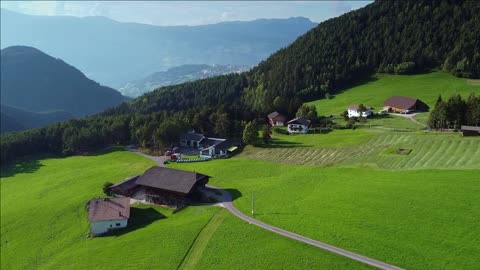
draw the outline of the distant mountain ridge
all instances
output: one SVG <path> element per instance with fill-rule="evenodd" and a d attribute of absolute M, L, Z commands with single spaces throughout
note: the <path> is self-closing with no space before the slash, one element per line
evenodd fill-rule
<path fill-rule="evenodd" d="M 9 132 L 22 130 L 45 126 L 49 124 L 63 121 L 74 118 L 74 115 L 68 112 L 63 111 L 43 112 L 42 113 L 32 112 L 2 104 L 0 105 L 1 115 L 2 120 L 1 123 L 1 132 Z"/>
<path fill-rule="evenodd" d="M 126 100 L 118 91 L 101 85 L 85 76 L 81 71 L 59 59 L 54 58 L 35 48 L 23 46 L 13 46 L 1 50 L 1 87 L 2 117 L 8 120 L 20 120 L 17 125 L 26 128 L 35 127 L 58 121 L 64 120 L 74 117 L 80 117 L 90 115 L 120 104 Z M 28 115 L 32 116 L 32 119 L 28 120 Z M 53 110 L 58 112 L 52 114 Z M 36 116 L 35 113 L 42 113 Z"/>
<path fill-rule="evenodd" d="M 88 76 L 103 84 L 119 88 L 127 82 L 142 78 L 154 72 L 185 64 L 255 65 L 280 48 L 287 46 L 299 36 L 317 25 L 306 18 L 272 19 L 262 19 L 251 21 L 241 21 L 195 26 L 158 26 L 133 23 L 123 23 L 101 17 L 35 16 L 22 14 L 1 9 L 1 48 L 16 45 L 33 46 L 47 53 L 61 58 L 80 69 Z"/>
<path fill-rule="evenodd" d="M 160 87 L 178 84 L 191 81 L 222 75 L 233 73 L 240 73 L 249 70 L 251 67 L 244 65 L 182 65 L 182 66 L 171 68 L 166 71 L 156 72 L 140 80 L 132 81 L 117 89 L 123 94 L 130 97 L 136 97 Z"/>

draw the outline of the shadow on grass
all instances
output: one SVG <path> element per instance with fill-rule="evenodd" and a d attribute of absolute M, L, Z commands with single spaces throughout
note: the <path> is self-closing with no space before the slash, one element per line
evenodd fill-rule
<path fill-rule="evenodd" d="M 374 82 L 380 79 L 378 78 L 380 77 L 373 75 L 357 80 L 356 82 L 351 83 L 335 92 L 333 96 L 332 94 L 329 99 L 335 99 L 337 95 L 344 93 L 345 91 L 350 89 L 351 88 L 366 84 Z"/>
<path fill-rule="evenodd" d="M 126 151 L 124 147 L 123 146 L 119 146 L 115 145 L 117 146 L 109 146 L 99 150 L 88 152 L 81 154 L 84 156 L 99 156 L 122 151 Z"/>
<path fill-rule="evenodd" d="M 255 147 L 262 148 L 286 148 L 303 147 L 307 147 L 307 145 L 305 145 L 302 143 L 286 141 L 279 139 L 273 138 L 269 143 L 265 144 L 266 143 L 258 145 Z M 292 135 L 290 136 L 294 136 L 296 135 Z"/>
<path fill-rule="evenodd" d="M 147 208 L 141 208 L 131 207 L 130 212 L 130 217 L 128 221 L 128 224 L 126 228 L 116 229 L 104 234 L 98 237 L 117 237 L 145 227 L 149 225 L 158 220 L 166 218 L 163 214 L 151 207 Z"/>
<path fill-rule="evenodd" d="M 225 191 L 226 191 L 231 195 L 232 199 L 232 201 L 234 201 L 239 198 L 242 197 L 242 193 L 239 190 L 235 189 L 225 189 Z"/>
<path fill-rule="evenodd" d="M 40 163 L 40 159 L 36 159 L 21 161 L 20 161 L 14 164 L 10 164 L 2 166 L 1 167 L 1 176 L 2 178 L 7 177 L 11 177 L 17 174 L 22 173 L 33 173 L 43 166 L 45 166 Z"/>

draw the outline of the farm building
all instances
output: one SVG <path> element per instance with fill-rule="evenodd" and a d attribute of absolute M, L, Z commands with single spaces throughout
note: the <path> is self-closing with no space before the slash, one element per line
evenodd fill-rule
<path fill-rule="evenodd" d="M 304 134 L 308 132 L 310 125 L 310 120 L 307 119 L 303 117 L 299 117 L 301 118 L 296 118 L 291 120 L 287 122 L 288 127 L 287 129 L 289 133 L 297 133 Z"/>
<path fill-rule="evenodd" d="M 365 107 L 365 109 L 364 111 L 360 111 L 360 106 L 358 105 L 349 105 L 347 109 L 348 109 L 348 116 L 349 118 L 356 117 L 367 117 L 371 115 L 372 113 L 372 109 L 369 107 Z"/>
<path fill-rule="evenodd" d="M 92 235 L 99 235 L 107 232 L 111 230 L 121 228 L 126 228 L 130 214 L 130 198 L 101 198 L 91 200 L 88 204 L 88 219 L 92 225 L 90 226 Z"/>
<path fill-rule="evenodd" d="M 193 172 L 186 171 L 154 166 L 144 172 L 141 176 L 137 176 L 117 184 L 111 187 L 111 191 L 115 194 L 124 196 L 135 193 L 135 198 L 144 200 L 152 203 L 166 205 L 174 208 L 178 208 L 185 205 L 191 199 L 198 200 L 203 198 L 203 190 L 208 182 L 209 176 Z"/>
<path fill-rule="evenodd" d="M 461 127 L 462 135 L 465 136 L 480 136 L 480 127 L 474 126 L 470 126 L 462 125 Z"/>
<path fill-rule="evenodd" d="M 213 141 L 213 143 L 209 145 L 207 143 L 200 151 L 200 157 L 208 158 L 215 157 L 227 157 L 229 156 L 238 150 L 241 145 L 242 144 L 238 141 L 228 139 L 224 139 L 221 141 Z"/>
<path fill-rule="evenodd" d="M 286 117 L 283 115 L 275 111 L 267 115 L 267 116 L 269 120 L 270 125 L 275 126 L 283 126 L 286 120 Z"/>
<path fill-rule="evenodd" d="M 416 111 L 428 111 L 429 107 L 425 103 L 420 100 L 413 98 L 401 96 L 394 96 L 387 99 L 384 103 L 384 110 L 389 112 L 402 113 L 410 113 Z"/>
<path fill-rule="evenodd" d="M 136 180 L 141 176 L 139 175 L 131 177 L 130 177 L 121 182 L 118 183 L 113 185 L 109 188 L 112 193 L 128 197 L 132 196 L 134 193 L 138 191 L 138 185 L 136 184 Z"/>
<path fill-rule="evenodd" d="M 195 148 L 199 148 L 201 143 L 201 141 L 205 139 L 205 137 L 204 135 L 199 133 L 195 133 L 194 131 L 190 131 L 180 134 L 180 145 L 183 147 Z"/>

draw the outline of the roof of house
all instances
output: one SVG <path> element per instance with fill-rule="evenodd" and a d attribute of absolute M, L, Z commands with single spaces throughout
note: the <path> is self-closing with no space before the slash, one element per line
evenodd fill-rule
<path fill-rule="evenodd" d="M 358 111 L 359 107 L 359 105 L 349 105 L 348 108 L 348 110 Z M 372 108 L 370 107 L 364 107 L 368 110 Z"/>
<path fill-rule="evenodd" d="M 209 146 L 215 146 L 221 143 L 227 139 L 216 138 L 212 138 L 206 137 L 200 141 L 200 145 L 201 144 L 206 147 Z"/>
<path fill-rule="evenodd" d="M 310 120 L 307 119 L 303 117 L 298 117 L 300 118 L 296 118 L 291 120 L 286 123 L 289 124 L 298 124 L 308 126 L 310 125 Z"/>
<path fill-rule="evenodd" d="M 416 105 L 416 104 L 418 100 L 419 99 L 401 96 L 395 96 L 388 98 L 384 103 L 385 106 L 393 107 L 403 109 L 409 109 Z"/>
<path fill-rule="evenodd" d="M 128 219 L 130 215 L 130 198 L 126 197 L 120 198 L 105 198 L 93 199 L 89 202 L 88 207 L 88 221 L 96 221 L 119 220 Z"/>
<path fill-rule="evenodd" d="M 215 149 L 218 150 L 225 151 L 232 147 L 233 146 L 240 146 L 242 142 L 235 140 L 228 139 L 215 146 Z"/>
<path fill-rule="evenodd" d="M 192 132 L 185 132 L 180 134 L 180 140 L 198 141 L 202 140 L 205 136 L 203 134 Z"/>
<path fill-rule="evenodd" d="M 286 117 L 276 111 L 273 112 L 267 115 L 268 118 L 271 119 L 278 117 L 285 118 L 286 118 Z"/>
<path fill-rule="evenodd" d="M 147 170 L 143 175 L 142 175 L 137 179 L 136 183 L 140 185 L 162 189 L 176 192 L 185 194 L 189 193 L 197 182 L 198 181 L 206 177 L 209 178 L 209 176 L 193 172 L 185 171 L 155 166 Z"/>
<path fill-rule="evenodd" d="M 130 177 L 122 181 L 111 186 L 110 189 L 114 188 L 118 188 L 124 191 L 127 191 L 138 186 L 138 184 L 136 184 L 136 180 L 141 176 L 139 175 L 135 175 L 137 176 Z"/>
<path fill-rule="evenodd" d="M 461 128 L 462 132 L 463 130 L 470 131 L 475 131 L 480 132 L 480 127 L 478 126 L 470 126 L 462 125 Z"/>

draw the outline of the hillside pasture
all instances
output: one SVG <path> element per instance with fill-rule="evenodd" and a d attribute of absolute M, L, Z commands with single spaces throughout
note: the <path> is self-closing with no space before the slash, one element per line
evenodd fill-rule
<path fill-rule="evenodd" d="M 383 109 L 383 103 L 387 98 L 398 95 L 407 96 L 420 99 L 433 109 L 436 100 L 439 94 L 445 99 L 454 94 L 459 94 L 465 97 L 472 93 L 480 94 L 480 87 L 477 83 L 461 78 L 456 77 L 447 73 L 440 71 L 436 71 L 428 74 L 412 75 L 392 75 L 380 74 L 376 75 L 375 79 L 364 84 L 347 89 L 336 95 L 331 99 L 325 99 L 309 102 L 310 105 L 315 105 L 319 114 L 326 115 L 338 115 L 345 111 L 350 104 L 363 104 L 369 107 L 373 107 L 376 112 Z"/>
<path fill-rule="evenodd" d="M 480 229 L 477 225 L 480 221 L 480 209 L 475 202 L 479 200 L 480 188 L 478 181 L 479 170 L 420 170 L 388 171 L 357 168 L 323 168 L 310 166 L 290 165 L 240 158 L 225 159 L 207 163 L 185 164 L 171 164 L 170 166 L 204 173 L 212 176 L 212 184 L 226 188 L 237 188 L 243 195 L 233 203 L 243 212 L 250 215 L 251 209 L 252 192 L 255 197 L 255 218 L 279 227 L 408 269 L 476 269 L 480 261 L 476 256 L 480 250 L 475 240 L 480 236 Z"/>
<path fill-rule="evenodd" d="M 362 264 L 282 237 L 243 222 L 216 207 L 202 206 L 190 206 L 173 215 L 171 210 L 155 206 L 133 205 L 128 227 L 101 237 L 89 238 L 89 227 L 85 205 L 90 199 L 104 196 L 101 189 L 104 182 L 117 182 L 127 177 L 141 173 L 155 164 L 150 160 L 117 148 L 97 155 L 62 158 L 40 158 L 18 163 L 2 170 L 0 182 L 1 192 L 1 269 L 176 269 L 184 266 L 200 269 L 219 267 L 225 269 L 243 269 L 244 264 L 259 269 L 301 268 L 308 269 L 368 269 Z"/>
<path fill-rule="evenodd" d="M 331 166 L 356 167 L 367 167 L 376 169 L 399 170 L 426 169 L 478 169 L 480 165 L 480 140 L 476 138 L 461 137 L 459 133 L 447 134 L 400 132 L 370 132 L 371 138 L 355 146 L 321 147 L 286 147 L 282 148 L 274 147 L 247 147 L 240 156 L 249 159 L 270 161 L 284 164 L 313 165 L 327 167 Z M 325 135 L 315 135 L 317 140 L 339 140 L 338 145 L 341 145 L 341 141 L 352 141 L 356 139 L 347 139 L 342 136 L 343 131 L 335 130 Z M 407 156 L 384 155 L 385 151 L 391 148 L 409 148 L 413 151 Z M 367 131 L 356 130 L 357 134 L 368 134 Z M 348 136 L 357 136 L 352 131 Z M 293 139 L 297 135 L 291 135 Z"/>

